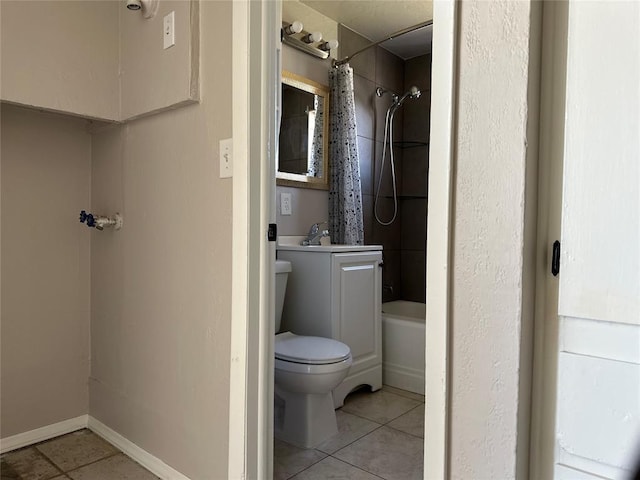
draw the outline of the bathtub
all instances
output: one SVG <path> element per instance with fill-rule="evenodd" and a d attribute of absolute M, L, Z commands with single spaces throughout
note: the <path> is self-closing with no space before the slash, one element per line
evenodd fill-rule
<path fill-rule="evenodd" d="M 382 304 L 382 337 L 383 383 L 387 385 L 417 393 L 424 394 L 425 382 L 425 319 L 426 305 L 421 303 L 399 300 Z"/>

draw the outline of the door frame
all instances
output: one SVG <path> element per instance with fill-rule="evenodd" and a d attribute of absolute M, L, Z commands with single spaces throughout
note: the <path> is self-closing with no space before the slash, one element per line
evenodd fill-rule
<path fill-rule="evenodd" d="M 266 241 L 267 226 L 275 211 L 275 141 L 278 122 L 273 118 L 279 101 L 279 51 L 280 1 L 256 2 L 241 0 L 233 2 L 233 46 L 232 59 L 233 93 L 233 137 L 232 302 L 229 401 L 229 426 L 228 479 L 267 478 L 272 477 L 273 429 L 273 291 L 274 246 Z M 425 387 L 429 392 L 429 408 L 425 410 L 424 479 L 446 479 L 448 472 L 449 418 L 449 335 L 450 309 L 453 160 L 456 135 L 456 101 L 458 6 L 454 0 L 434 1 L 433 45 L 438 45 L 432 56 L 432 89 L 428 232 L 427 237 L 427 309 Z"/>
<path fill-rule="evenodd" d="M 558 307 L 559 279 L 550 274 L 551 256 L 551 247 L 554 241 L 561 239 L 561 219 L 564 143 L 564 124 L 566 92 L 567 46 L 569 2 L 544 2 L 542 16 L 542 38 L 540 96 L 540 128 L 538 176 L 538 204 L 534 336 L 529 474 L 530 478 L 553 478 L 555 451 L 555 433 L 559 326 Z"/>

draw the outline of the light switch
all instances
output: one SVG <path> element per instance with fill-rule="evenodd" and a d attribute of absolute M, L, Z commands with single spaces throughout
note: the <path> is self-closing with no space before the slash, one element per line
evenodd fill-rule
<path fill-rule="evenodd" d="M 233 166 L 232 145 L 233 142 L 231 138 L 227 139 L 221 140 L 219 142 L 219 152 L 220 174 L 220 178 L 227 178 L 232 177 L 233 170 Z"/>
<path fill-rule="evenodd" d="M 175 11 L 172 11 L 164 17 L 163 27 L 164 49 L 167 49 L 175 45 Z"/>

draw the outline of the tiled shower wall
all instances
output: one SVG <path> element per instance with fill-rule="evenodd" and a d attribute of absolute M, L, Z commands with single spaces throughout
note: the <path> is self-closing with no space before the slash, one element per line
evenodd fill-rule
<path fill-rule="evenodd" d="M 365 244 L 382 244 L 384 248 L 383 301 L 403 299 L 421 302 L 425 302 L 425 267 L 428 151 L 430 96 L 430 54 L 405 61 L 380 47 L 375 47 L 360 54 L 350 62 L 354 70 L 354 82 L 364 216 Z M 380 225 L 374 218 L 374 202 L 381 167 L 386 112 L 392 101 L 391 93 L 403 94 L 412 85 L 417 85 L 423 93 L 418 100 L 408 99 L 394 116 L 394 153 L 398 198 L 398 210 L 396 220 L 389 226 Z M 393 202 L 388 150 L 377 209 L 380 220 L 387 223 L 393 216 Z M 340 24 L 338 33 L 342 57 L 368 45 L 370 41 Z M 378 86 L 389 91 L 381 97 L 377 97 L 375 91 Z"/>

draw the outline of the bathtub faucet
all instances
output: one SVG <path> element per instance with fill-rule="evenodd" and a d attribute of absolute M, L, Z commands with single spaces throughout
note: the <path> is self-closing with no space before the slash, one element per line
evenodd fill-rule
<path fill-rule="evenodd" d="M 327 223 L 326 221 L 324 222 L 314 223 L 311 227 L 308 234 L 306 239 L 302 241 L 302 245 L 306 246 L 311 245 L 321 245 L 321 238 L 329 236 L 329 231 L 325 229 L 326 230 L 320 230 L 320 226 Z"/>

